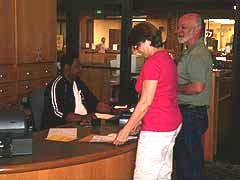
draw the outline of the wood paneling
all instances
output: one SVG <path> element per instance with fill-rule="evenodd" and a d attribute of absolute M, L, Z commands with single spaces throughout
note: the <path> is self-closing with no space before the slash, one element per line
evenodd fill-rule
<path fill-rule="evenodd" d="M 2 93 L 0 93 L 0 99 L 5 102 L 5 97 L 13 97 L 17 101 L 23 94 L 26 95 L 31 92 L 32 89 L 40 86 L 40 85 L 44 86 L 56 73 L 56 18 L 57 15 L 56 10 L 56 0 L 0 0 L 0 20 L 1 24 L 0 33 L 1 38 L 0 45 L 0 85 Z M 36 81 L 31 82 L 34 78 Z"/>
<path fill-rule="evenodd" d="M 0 3 L 0 20 L 1 24 L 0 33 L 0 64 L 15 64 L 16 60 L 15 41 L 15 10 L 14 12 L 15 6 L 15 0 L 1 0 Z"/>
<path fill-rule="evenodd" d="M 104 102 L 109 102 L 111 97 L 111 93 L 110 80 L 111 76 L 110 63 L 111 60 L 116 59 L 117 54 L 105 53 L 91 53 L 83 51 L 80 55 L 79 60 L 80 62 L 83 66 L 80 71 L 80 77 L 93 92 L 98 98 L 100 100 Z"/>
<path fill-rule="evenodd" d="M 15 94 L 16 94 L 16 83 L 10 83 L 6 84 L 0 84 L 0 98 L 5 97 L 10 97 Z"/>
<path fill-rule="evenodd" d="M 4 83 L 9 82 L 16 81 L 17 77 L 17 74 L 15 66 L 3 66 L 5 65 L 1 66 L 0 64 L 0 83 Z"/>
<path fill-rule="evenodd" d="M 17 101 L 18 97 L 16 96 L 10 95 L 12 96 L 8 96 L 4 97 L 0 96 L 0 111 L 10 111 L 14 110 L 15 107 L 12 105 Z M 15 88 L 16 90 L 16 87 Z"/>
<path fill-rule="evenodd" d="M 19 80 L 40 79 L 38 78 L 49 77 L 54 77 L 52 76 L 56 75 L 56 64 L 54 63 L 37 63 L 35 64 L 28 64 L 20 65 L 18 71 L 19 71 L 18 76 Z"/>
<path fill-rule="evenodd" d="M 208 129 L 205 133 L 202 139 L 203 140 L 204 152 L 204 159 L 212 161 L 213 160 L 216 153 L 216 127 L 217 129 L 216 122 L 216 114 L 217 110 L 216 101 L 217 94 L 216 87 L 216 73 L 212 73 L 212 77 L 211 81 L 212 85 L 211 93 L 210 106 L 208 110 L 208 119 L 209 123 L 208 125 Z"/>
<path fill-rule="evenodd" d="M 28 156 L 16 156 L 10 159 L 4 158 L 0 158 L 0 179 L 3 180 L 9 179 L 20 180 L 37 179 L 42 180 L 48 179 L 55 180 L 75 180 L 101 180 L 99 179 L 108 180 L 128 180 L 132 179 L 134 167 L 137 144 L 136 140 L 132 140 L 121 146 L 117 146 L 107 143 L 87 143 L 76 140 L 69 142 L 63 142 L 49 141 L 45 139 L 48 133 L 48 130 L 44 130 L 33 134 L 33 154 Z M 120 127 L 116 125 L 106 125 L 95 128 L 78 127 L 78 132 L 77 134 L 79 139 L 87 136 L 91 134 L 98 134 L 100 135 L 118 132 Z"/>
<path fill-rule="evenodd" d="M 209 125 L 208 129 L 204 135 L 203 138 L 204 152 L 205 160 L 209 160 L 210 161 L 214 160 L 215 157 L 220 149 L 217 148 L 222 148 L 222 145 L 226 144 L 226 139 L 225 138 L 230 134 L 231 130 L 232 127 L 233 129 L 232 114 L 232 96 L 231 94 L 232 78 L 222 72 L 222 71 L 212 72 L 212 88 L 211 93 L 210 106 L 208 111 Z"/>
<path fill-rule="evenodd" d="M 111 49 L 113 48 L 113 44 L 118 44 L 118 48 L 119 50 L 121 39 L 121 30 L 119 29 L 109 29 L 109 48 Z"/>
<path fill-rule="evenodd" d="M 104 102 L 109 102 L 110 100 L 111 92 L 109 83 L 110 79 L 110 69 L 106 69 L 90 68 L 82 68 L 80 72 L 80 76 L 81 80 L 83 80 L 89 88 L 94 94 L 94 95 L 98 97 L 98 99 Z"/>
<path fill-rule="evenodd" d="M 54 0 L 51 1 L 47 0 L 27 0 L 23 1 L 16 1 L 17 7 L 17 26 L 18 48 L 18 53 L 19 63 L 33 63 L 40 62 L 55 61 L 56 57 L 56 48 L 52 48 L 53 44 L 56 44 L 56 23 L 57 25 L 56 16 L 56 1 Z"/>
<path fill-rule="evenodd" d="M 132 180 L 133 176 L 134 165 L 135 159 L 135 151 L 131 151 L 120 155 L 105 159 L 77 165 L 72 166 L 68 166 L 59 168 L 43 170 L 29 172 L 12 174 L 1 174 L 0 177 L 1 180 L 7 180 L 11 179 L 18 180 L 41 180 L 45 179 L 58 180 Z"/>

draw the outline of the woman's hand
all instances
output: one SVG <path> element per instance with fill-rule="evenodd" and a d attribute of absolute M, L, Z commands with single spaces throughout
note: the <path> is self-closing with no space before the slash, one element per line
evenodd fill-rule
<path fill-rule="evenodd" d="M 139 134 L 140 131 L 142 127 L 142 121 L 139 121 L 137 125 L 130 131 L 130 135 L 134 136 L 138 134 Z"/>
<path fill-rule="evenodd" d="M 117 136 L 113 142 L 113 144 L 117 145 L 121 145 L 125 143 L 127 140 L 129 135 L 129 131 L 123 128 L 124 129 L 120 130 L 118 134 L 117 135 Z"/>

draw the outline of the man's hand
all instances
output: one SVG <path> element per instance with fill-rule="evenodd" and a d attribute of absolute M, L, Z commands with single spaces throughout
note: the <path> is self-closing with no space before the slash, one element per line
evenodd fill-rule
<path fill-rule="evenodd" d="M 68 115 L 67 113 L 66 120 L 69 122 L 79 122 L 80 125 L 91 125 L 91 121 L 96 120 L 97 118 L 94 113 L 93 113 L 86 115 L 81 115 L 73 113 L 69 113 Z"/>
<path fill-rule="evenodd" d="M 106 113 L 110 113 L 112 111 L 112 107 L 108 104 L 100 102 L 97 104 L 96 110 L 97 112 Z"/>
<path fill-rule="evenodd" d="M 90 113 L 92 114 L 85 115 L 81 115 L 81 118 L 79 122 L 80 122 L 80 125 L 85 125 L 83 126 L 90 125 L 92 124 L 90 123 L 98 118 L 94 115 L 96 114 Z"/>

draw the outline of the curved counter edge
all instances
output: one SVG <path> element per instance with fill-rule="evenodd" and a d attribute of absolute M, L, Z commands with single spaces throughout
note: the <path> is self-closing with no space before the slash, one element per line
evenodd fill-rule
<path fill-rule="evenodd" d="M 21 173 L 26 172 L 43 170 L 56 168 L 60 168 L 68 166 L 79 165 L 85 163 L 89 163 L 91 162 L 109 158 L 123 154 L 131 151 L 136 150 L 137 144 L 136 142 L 131 142 L 131 143 L 121 146 L 118 148 L 114 150 L 113 149 L 102 152 L 90 154 L 83 156 L 78 156 L 66 158 L 59 159 L 51 161 L 39 162 L 22 164 L 14 165 L 8 165 L 1 168 L 0 169 L 0 175 L 2 174 Z"/>
<path fill-rule="evenodd" d="M 107 180 L 132 180 L 134 171 L 135 161 L 135 155 L 137 151 L 134 150 L 118 155 L 107 158 L 86 163 L 79 164 L 56 168 L 50 169 L 39 170 L 27 172 L 7 174 L 0 174 L 0 180 L 7 180 L 11 179 L 18 180 L 30 180 L 34 179 L 38 180 L 42 179 L 61 180 L 98 180 L 102 179 Z"/>

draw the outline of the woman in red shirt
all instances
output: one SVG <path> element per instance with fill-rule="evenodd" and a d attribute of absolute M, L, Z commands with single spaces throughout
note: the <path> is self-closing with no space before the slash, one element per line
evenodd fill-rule
<path fill-rule="evenodd" d="M 175 139 L 181 127 L 182 119 L 177 100 L 177 71 L 176 66 L 168 51 L 162 48 L 162 40 L 158 33 L 158 29 L 150 23 L 145 22 L 136 25 L 131 31 L 129 37 L 129 41 L 130 45 L 135 47 L 139 52 L 144 54 L 147 58 L 142 68 L 135 87 L 137 92 L 140 94 L 140 99 L 135 108 L 135 109 L 124 128 L 119 132 L 113 143 L 116 145 L 120 145 L 125 143 L 131 131 L 137 127 L 142 122 L 142 126 L 138 143 L 135 171 L 134 172 L 134 180 L 148 180 L 159 179 L 170 180 L 172 171 L 172 162 L 173 148 L 175 141 Z"/>

